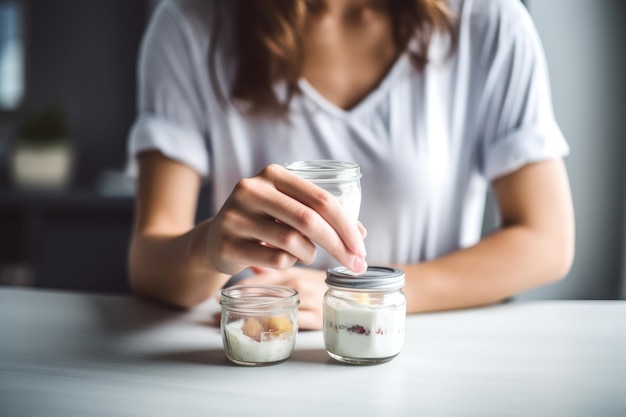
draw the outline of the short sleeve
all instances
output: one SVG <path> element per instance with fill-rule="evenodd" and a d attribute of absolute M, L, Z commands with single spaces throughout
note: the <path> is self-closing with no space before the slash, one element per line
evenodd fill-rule
<path fill-rule="evenodd" d="M 128 138 L 128 158 L 127 173 L 136 176 L 137 168 L 136 156 L 141 152 L 148 150 L 158 150 L 167 157 L 186 164 L 204 177 L 208 175 L 207 127 L 206 104 L 203 100 L 197 77 L 202 70 L 199 58 L 199 40 L 193 38 L 190 28 L 183 15 L 173 2 L 163 1 L 155 12 L 142 41 L 138 66 L 138 113 Z"/>
<path fill-rule="evenodd" d="M 569 153 L 569 147 L 555 119 L 552 103 L 548 72 L 542 45 L 531 18 L 522 6 L 509 7 L 506 11 L 515 14 L 499 21 L 496 33 L 494 50 L 483 93 L 484 112 L 480 118 L 483 127 L 482 136 L 482 165 L 483 175 L 490 181 L 516 170 L 529 163 L 564 157 Z"/>

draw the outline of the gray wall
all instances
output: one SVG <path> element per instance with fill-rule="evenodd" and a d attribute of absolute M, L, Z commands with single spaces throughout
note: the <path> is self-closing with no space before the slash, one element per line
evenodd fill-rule
<path fill-rule="evenodd" d="M 61 105 L 67 114 L 68 123 L 77 156 L 72 182 L 81 189 L 93 186 L 100 171 L 108 169 L 122 169 L 125 161 L 126 139 L 135 114 L 136 77 L 135 72 L 139 44 L 148 16 L 148 0 L 99 0 L 95 1 L 59 0 L 36 0 L 27 2 L 26 26 L 27 78 L 26 94 L 23 112 L 49 104 Z M 19 112 L 13 116 L 0 118 L 0 148 L 4 147 L 2 134 L 10 136 L 14 127 L 23 116 Z M 8 181 L 3 161 L 0 161 L 0 186 Z"/>
<path fill-rule="evenodd" d="M 566 160 L 573 192 L 577 232 L 576 257 L 573 269 L 567 278 L 559 283 L 522 294 L 520 298 L 611 299 L 626 296 L 624 270 L 626 227 L 624 220 L 626 212 L 626 141 L 624 137 L 626 130 L 626 62 L 625 31 L 626 3 L 622 0 L 526 0 L 543 42 L 551 75 L 553 95 L 556 116 L 571 147 L 571 154 Z"/>

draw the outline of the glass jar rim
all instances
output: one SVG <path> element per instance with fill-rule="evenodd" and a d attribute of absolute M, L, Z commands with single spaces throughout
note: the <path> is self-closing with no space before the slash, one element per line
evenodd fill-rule
<path fill-rule="evenodd" d="M 348 162 L 333 160 L 312 160 L 310 161 L 295 161 L 284 165 L 284 167 L 302 178 L 315 182 L 344 182 L 356 180 L 362 177 L 359 164 L 352 162 Z"/>
<path fill-rule="evenodd" d="M 376 266 L 368 266 L 367 270 L 362 274 L 356 275 L 343 266 L 332 268 L 327 270 L 326 284 L 330 287 L 363 291 L 397 291 L 406 285 L 404 272 L 395 268 Z"/>
<path fill-rule="evenodd" d="M 243 312 L 279 312 L 292 309 L 298 306 L 300 302 L 298 298 L 298 291 L 288 286 L 276 285 L 235 285 L 221 289 L 221 295 L 220 304 L 224 307 L 234 311 Z"/>

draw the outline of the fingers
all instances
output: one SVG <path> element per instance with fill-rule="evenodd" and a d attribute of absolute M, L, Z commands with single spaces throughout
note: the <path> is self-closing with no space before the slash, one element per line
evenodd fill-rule
<path fill-rule="evenodd" d="M 316 243 L 346 267 L 356 273 L 364 272 L 367 267 L 365 260 L 366 253 L 363 238 L 366 232 L 362 225 L 349 218 L 336 198 L 326 191 L 276 165 L 270 165 L 255 177 L 240 180 L 221 210 L 210 223 L 208 241 L 210 261 L 221 272 L 233 274 L 250 265 L 281 269 L 288 268 L 298 262 L 309 264 L 315 260 Z"/>
<path fill-rule="evenodd" d="M 220 271 L 232 275 L 252 264 L 272 268 L 283 269 L 291 266 L 299 261 L 307 265 L 314 260 L 316 248 L 312 242 L 292 227 L 269 216 L 264 208 L 268 204 L 261 202 L 268 197 L 276 199 L 280 193 L 268 182 L 257 179 L 245 179 L 239 183 L 220 211 L 208 225 L 208 253 L 211 263 Z"/>
<path fill-rule="evenodd" d="M 365 239 L 367 235 L 367 231 L 366 229 L 361 222 L 357 221 L 357 226 L 358 228 L 362 238 Z"/>
<path fill-rule="evenodd" d="M 294 228 L 286 224 L 270 219 L 262 219 L 259 223 L 254 231 L 251 231 L 252 236 L 261 242 L 261 244 L 267 247 L 285 250 L 295 257 L 302 263 L 308 265 L 314 261 L 316 250 L 315 245 L 307 238 Z"/>
<path fill-rule="evenodd" d="M 241 214 L 243 210 L 239 210 L 237 214 L 227 215 L 229 224 L 225 227 L 230 230 L 229 236 L 235 237 L 230 241 L 224 238 L 224 243 L 229 245 L 228 251 L 233 257 L 232 262 L 242 262 L 272 268 L 283 268 L 291 266 L 297 261 L 306 264 L 312 263 L 315 257 L 316 248 L 312 242 L 293 227 L 266 216 L 262 203 L 256 203 L 256 208 L 262 213 L 246 212 Z"/>
<path fill-rule="evenodd" d="M 270 272 L 271 270 L 267 268 L 260 267 L 255 265 L 251 265 L 253 266 L 250 266 L 250 269 L 253 273 L 258 274 L 266 272 Z"/>
<path fill-rule="evenodd" d="M 277 189 L 284 197 L 281 201 L 286 209 L 283 213 L 273 212 L 278 207 L 270 205 L 266 208 L 269 214 L 297 229 L 304 235 L 318 244 L 345 266 L 355 272 L 359 273 L 364 272 L 367 267 L 365 260 L 366 252 L 361 230 L 346 214 L 337 199 L 324 190 L 278 166 L 270 166 L 265 171 Z"/>
<path fill-rule="evenodd" d="M 299 259 L 287 251 L 268 246 L 256 241 L 244 240 L 240 240 L 235 244 L 224 244 L 223 247 L 225 254 L 223 257 L 228 263 L 236 265 L 246 265 L 249 263 L 253 263 L 257 265 L 270 268 L 283 269 L 293 266 Z"/>
<path fill-rule="evenodd" d="M 286 285 L 298 290 L 297 285 L 294 285 L 294 280 L 291 274 L 287 274 L 285 270 L 279 270 L 263 268 L 256 266 L 250 268 L 256 274 L 240 280 L 237 284 L 246 285 L 254 285 L 258 284 L 269 285 Z"/>

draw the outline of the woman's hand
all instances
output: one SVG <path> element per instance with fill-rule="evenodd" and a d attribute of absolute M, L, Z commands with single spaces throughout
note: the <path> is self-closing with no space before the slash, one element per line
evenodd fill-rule
<path fill-rule="evenodd" d="M 325 271 L 298 267 L 294 267 L 283 270 L 277 270 L 255 267 L 251 267 L 255 275 L 237 282 L 237 285 L 244 284 L 284 285 L 293 288 L 298 291 L 298 297 L 300 301 L 298 312 L 298 321 L 300 329 L 316 330 L 322 328 L 322 319 L 323 297 L 327 287 L 324 281 L 326 276 Z"/>
<path fill-rule="evenodd" d="M 323 248 L 343 265 L 356 273 L 364 272 L 366 268 L 362 226 L 358 225 L 348 217 L 339 203 L 330 193 L 291 173 L 280 165 L 270 165 L 254 177 L 240 180 L 230 196 L 216 216 L 205 223 L 205 231 L 192 247 L 192 257 L 204 263 L 204 267 L 216 272 L 232 275 L 251 265 L 275 269 L 286 269 L 298 262 L 309 264 L 314 261 L 316 244 Z"/>

